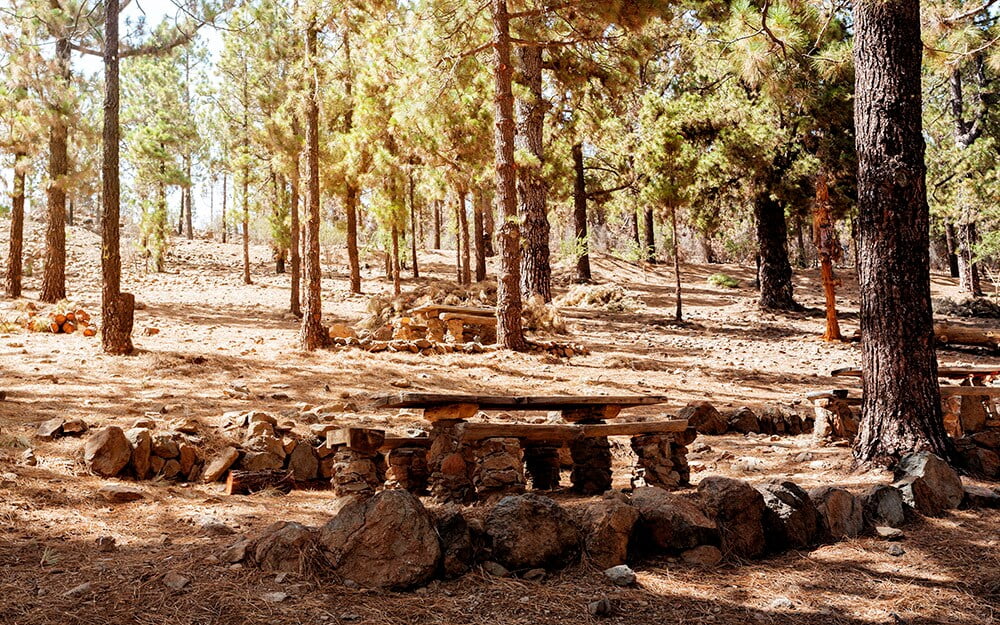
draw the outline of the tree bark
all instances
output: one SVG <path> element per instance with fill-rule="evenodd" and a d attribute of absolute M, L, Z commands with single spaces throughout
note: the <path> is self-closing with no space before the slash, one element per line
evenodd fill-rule
<path fill-rule="evenodd" d="M 515 125 L 513 107 L 511 53 L 510 19 L 506 0 L 491 0 L 494 56 L 492 66 L 494 83 L 495 127 L 494 137 L 497 211 L 502 221 L 498 237 L 500 260 L 497 301 L 497 343 L 504 348 L 514 350 L 524 350 L 528 347 L 523 334 L 520 282 L 520 231 L 517 219 L 516 172 L 514 154 Z"/>
<path fill-rule="evenodd" d="M 649 207 L 645 209 L 644 219 L 645 229 L 645 258 L 648 263 L 652 264 L 656 264 L 655 225 L 654 213 L 653 208 Z"/>
<path fill-rule="evenodd" d="M 484 206 L 482 190 L 477 190 L 474 194 L 473 204 L 474 208 L 473 228 L 475 248 L 475 280 L 480 283 L 486 279 L 486 257 L 485 238 L 483 218 Z"/>
<path fill-rule="evenodd" d="M 826 317 L 825 341 L 841 341 L 842 337 L 839 325 L 836 307 L 836 280 L 834 274 L 834 262 L 841 259 L 841 250 L 835 228 L 835 223 L 830 211 L 829 191 L 825 173 L 820 173 L 816 186 L 816 201 L 814 209 L 814 241 L 821 266 L 821 277 L 824 289 Z"/>
<path fill-rule="evenodd" d="M 958 251 L 958 242 L 954 224 L 949 222 L 945 224 L 945 231 L 947 250 L 948 266 L 951 277 L 956 278 L 960 278 L 960 271 Z"/>
<path fill-rule="evenodd" d="M 973 247 L 977 241 L 976 226 L 974 220 L 959 225 L 959 274 L 961 291 L 976 297 L 983 295 L 979 273 L 978 264 L 974 260 Z"/>
<path fill-rule="evenodd" d="M 458 223 L 461 248 L 461 264 L 460 283 L 466 285 L 471 284 L 472 280 L 471 275 L 470 233 L 467 212 L 467 198 L 468 194 L 465 190 L 459 192 L 458 217 Z"/>
<path fill-rule="evenodd" d="M 22 290 L 23 258 L 23 236 L 25 193 L 25 169 L 28 164 L 27 154 L 21 150 L 16 150 L 14 156 L 13 177 L 11 198 L 12 202 L 9 249 L 9 253 L 5 278 L 5 293 L 8 298 L 17 298 L 21 296 Z"/>
<path fill-rule="evenodd" d="M 576 266 L 576 281 L 583 283 L 591 281 L 592 277 L 589 254 L 586 187 L 582 144 L 577 143 L 572 146 L 572 156 L 574 164 L 574 189 L 573 193 L 574 207 L 574 222 L 575 244 L 578 255 Z"/>
<path fill-rule="evenodd" d="M 68 169 L 68 123 L 63 104 L 59 104 L 53 112 L 49 138 L 49 182 L 47 190 L 47 217 L 45 259 L 42 285 L 39 300 L 51 303 L 65 299 L 66 227 L 66 189 Z M 62 35 L 56 42 L 55 58 L 58 70 L 59 81 L 63 88 L 69 89 L 71 77 L 71 43 L 67 35 Z"/>
<path fill-rule="evenodd" d="M 416 279 L 420 278 L 417 254 L 417 210 L 415 202 L 415 192 L 412 165 L 409 172 L 408 181 L 409 185 L 408 190 L 408 194 L 410 209 L 411 250 L 412 262 L 413 278 Z"/>
<path fill-rule="evenodd" d="M 349 177 L 346 184 L 344 200 L 347 224 L 347 247 L 351 288 L 351 292 L 355 294 L 362 294 L 362 289 L 358 234 L 358 204 L 359 190 L 355 181 Z M 355 104 L 353 98 L 353 84 L 354 78 L 351 51 L 352 51 L 348 16 L 345 9 L 343 20 L 343 45 L 345 57 L 345 95 L 349 105 L 344 117 L 343 129 L 346 134 L 351 132 L 353 128 L 353 114 Z"/>
<path fill-rule="evenodd" d="M 441 247 L 441 227 L 442 223 L 441 206 L 441 200 L 437 199 L 434 202 L 433 210 L 434 230 L 434 237 L 433 246 L 435 250 L 439 250 Z"/>
<path fill-rule="evenodd" d="M 104 57 L 105 83 L 105 96 L 103 108 L 102 155 L 102 326 L 101 333 L 103 351 L 115 355 L 128 355 L 134 350 L 131 339 L 135 299 L 131 294 L 121 292 L 120 227 L 120 192 L 119 169 L 120 164 L 119 87 L 118 24 L 119 0 L 106 0 Z"/>
<path fill-rule="evenodd" d="M 227 172 L 223 171 L 223 178 L 222 200 L 221 211 L 221 242 L 226 244 L 228 236 L 228 232 L 227 213 L 226 209 L 227 203 L 227 187 L 228 177 Z"/>
<path fill-rule="evenodd" d="M 673 265 L 675 277 L 675 320 L 679 322 L 683 320 L 682 311 L 682 289 L 680 272 L 679 251 L 679 241 L 677 223 L 677 210 L 675 206 L 671 206 L 670 211 L 673 245 L 672 244 Z"/>
<path fill-rule="evenodd" d="M 305 236 L 306 252 L 306 300 L 300 335 L 300 346 L 306 350 L 314 350 L 326 345 L 329 338 L 322 323 L 321 278 L 319 235 L 320 208 L 319 153 L 319 123 L 318 96 L 319 84 L 316 54 L 318 28 L 314 14 L 306 30 L 306 49 L 307 65 L 311 78 L 306 103 L 306 133 L 308 190 Z"/>
<path fill-rule="evenodd" d="M 929 275 L 929 211 L 926 195 L 925 145 L 922 133 L 921 78 L 922 51 L 919 0 L 900 0 L 890 3 L 873 0 L 864 0 L 854 3 L 856 87 L 855 125 L 859 165 L 858 186 L 863 390 L 862 418 L 853 454 L 862 463 L 892 463 L 906 453 L 925 449 L 947 458 L 951 456 L 951 444 L 943 428 L 935 349 Z"/>
<path fill-rule="evenodd" d="M 390 264 L 394 293 L 398 297 L 401 293 L 401 268 L 400 259 L 399 230 L 397 225 L 393 224 L 391 232 L 392 255 Z"/>
<path fill-rule="evenodd" d="M 497 254 L 494 245 L 495 226 L 494 211 L 491 197 L 487 191 L 484 191 L 483 215 L 484 219 L 484 249 L 487 258 L 493 257 Z"/>
<path fill-rule="evenodd" d="M 248 285 L 252 284 L 250 269 L 249 244 L 249 178 L 250 174 L 248 164 L 243 167 L 242 178 L 242 240 L 243 262 L 243 273 L 244 283 Z"/>
<path fill-rule="evenodd" d="M 760 260 L 759 275 L 760 293 L 759 306 L 766 310 L 782 310 L 795 311 L 801 309 L 793 297 L 792 271 L 787 252 L 787 228 L 783 206 L 772 197 L 769 190 L 762 190 L 754 200 L 757 240 Z"/>
<path fill-rule="evenodd" d="M 550 227 L 547 217 L 547 185 L 541 174 L 544 157 L 544 128 L 545 106 L 542 89 L 542 48 L 537 46 L 520 46 L 518 50 L 520 70 L 520 93 L 526 94 L 517 100 L 518 133 L 517 138 L 518 148 L 532 155 L 538 164 L 519 169 L 518 186 L 523 239 L 522 254 L 522 286 L 524 297 L 540 294 L 546 303 L 552 301 L 549 239 Z M 532 28 L 536 27 L 537 18 L 530 23 Z"/>
<path fill-rule="evenodd" d="M 186 234 L 186 239 L 193 240 L 193 185 L 191 179 L 192 171 L 190 157 L 185 157 L 185 166 L 188 183 L 184 190 L 184 194 L 186 199 L 186 218 L 185 222 Z"/>
<path fill-rule="evenodd" d="M 290 312 L 297 317 L 302 317 L 300 302 L 301 262 L 299 234 L 300 224 L 299 213 L 300 191 L 300 177 L 299 154 L 295 154 L 292 159 L 290 213 L 290 279 L 291 283 L 290 294 Z M 296 136 L 300 135 L 299 125 L 296 119 L 293 123 L 294 132 Z"/>

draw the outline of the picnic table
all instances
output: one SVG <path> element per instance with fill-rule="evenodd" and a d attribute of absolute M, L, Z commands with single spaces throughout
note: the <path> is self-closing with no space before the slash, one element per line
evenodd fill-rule
<path fill-rule="evenodd" d="M 446 501 L 469 501 L 479 495 L 523 489 L 525 471 L 536 489 L 547 490 L 558 486 L 562 461 L 560 449 L 568 446 L 572 462 L 570 479 L 575 490 L 587 494 L 600 494 L 612 487 L 612 459 L 608 436 L 629 436 L 638 458 L 636 474 L 648 483 L 671 488 L 687 484 L 689 477 L 685 448 L 697 435 L 684 419 L 607 423 L 625 409 L 662 404 L 669 398 L 659 395 L 600 396 L 510 396 L 406 392 L 372 395 L 373 408 L 418 408 L 432 425 L 429 436 L 416 439 L 384 436 L 384 432 L 356 432 L 357 428 L 328 432 L 328 446 L 366 454 L 385 450 L 390 471 L 402 468 L 420 454 L 424 454 L 431 493 Z M 559 411 L 563 422 L 541 423 L 468 421 L 482 411 L 524 412 Z"/>
<path fill-rule="evenodd" d="M 491 336 L 495 336 L 497 322 L 494 309 L 486 308 L 444 305 L 428 304 L 412 310 L 411 314 L 417 319 L 422 321 L 427 325 L 429 339 L 440 341 L 444 339 L 446 332 L 456 343 L 465 343 L 468 334 L 483 336 L 487 339 Z M 482 342 L 492 342 L 486 340 Z"/>

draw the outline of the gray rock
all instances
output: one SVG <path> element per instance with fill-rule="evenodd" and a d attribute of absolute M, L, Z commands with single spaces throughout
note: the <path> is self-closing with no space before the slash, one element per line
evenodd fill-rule
<path fill-rule="evenodd" d="M 468 572 L 474 560 L 475 553 L 472 536 L 469 525 L 458 506 L 452 505 L 446 505 L 434 511 L 433 515 L 436 531 L 440 539 L 442 552 L 441 570 L 445 578 L 451 579 L 459 577 Z"/>
<path fill-rule="evenodd" d="M 42 423 L 37 429 L 35 433 L 35 437 L 44 440 L 49 441 L 59 437 L 63 432 L 64 419 L 60 417 L 56 417 Z"/>
<path fill-rule="evenodd" d="M 613 615 L 613 607 L 611 601 L 605 597 L 588 603 L 588 611 L 591 616 L 600 617 L 605 617 Z"/>
<path fill-rule="evenodd" d="M 530 493 L 503 498 L 486 517 L 485 531 L 492 540 L 494 555 L 498 562 L 511 569 L 550 568 L 562 567 L 571 562 L 579 555 L 581 540 L 580 533 L 567 514 L 556 502 L 549 498 Z"/>
<path fill-rule="evenodd" d="M 603 571 L 605 576 L 614 584 L 620 586 L 630 586 L 636 583 L 636 576 L 633 570 L 628 566 L 623 564 L 609 568 Z"/>
<path fill-rule="evenodd" d="M 709 568 L 717 566 L 722 560 L 723 556 L 721 551 L 716 547 L 708 545 L 704 545 L 688 550 L 681 554 L 682 561 L 689 565 Z"/>
<path fill-rule="evenodd" d="M 685 497 L 654 487 L 637 488 L 633 494 L 632 504 L 639 512 L 638 535 L 643 542 L 656 549 L 672 553 L 683 551 L 705 544 L 718 544 L 720 539 L 717 525 L 696 503 Z"/>
<path fill-rule="evenodd" d="M 901 540 L 904 536 L 903 531 L 897 528 L 885 526 L 879 526 L 875 528 L 875 530 L 878 537 L 888 540 Z"/>
<path fill-rule="evenodd" d="M 893 486 L 898 489 L 905 504 L 910 508 L 920 514 L 930 517 L 937 517 L 943 515 L 945 511 L 943 498 L 933 491 L 929 483 L 919 476 L 908 476 L 894 483 Z"/>
<path fill-rule="evenodd" d="M 109 426 L 93 434 L 87 441 L 84 448 L 84 460 L 89 470 L 95 474 L 104 477 L 110 477 L 117 476 L 128 464 L 132 454 L 132 448 L 120 427 Z"/>
<path fill-rule="evenodd" d="M 502 565 L 493 561 L 487 561 L 482 564 L 482 568 L 484 572 L 492 577 L 503 578 L 510 577 L 510 571 Z"/>
<path fill-rule="evenodd" d="M 760 423 L 756 414 L 748 407 L 742 407 L 729 417 L 729 428 L 737 432 L 744 434 L 760 432 Z"/>
<path fill-rule="evenodd" d="M 964 497 L 963 506 L 967 508 L 980 509 L 993 509 L 1000 508 L 1000 492 L 993 489 L 968 485 L 964 487 Z"/>
<path fill-rule="evenodd" d="M 381 491 L 369 499 L 353 498 L 319 532 L 319 544 L 337 575 L 354 581 L 363 587 L 403 589 L 420 585 L 428 581 L 435 573 L 441 557 L 441 549 L 432 519 L 417 497 L 404 490 Z"/>
<path fill-rule="evenodd" d="M 268 527 L 263 534 L 248 547 L 253 560 L 261 569 L 272 571 L 282 571 L 305 574 L 310 572 L 315 559 L 316 537 L 312 529 L 294 522 L 277 522 Z M 224 555 L 223 560 L 229 561 Z"/>
<path fill-rule="evenodd" d="M 283 468 L 284 464 L 283 457 L 264 451 L 246 451 L 241 462 L 241 467 L 245 470 L 251 471 L 274 470 L 279 470 Z"/>
<path fill-rule="evenodd" d="M 176 572 L 172 571 L 166 573 L 162 579 L 164 585 L 176 591 L 181 590 L 189 584 L 190 580 Z"/>
<path fill-rule="evenodd" d="M 747 483 L 739 480 L 714 476 L 703 479 L 697 488 L 702 507 L 710 518 L 714 519 L 718 525 L 721 537 L 721 549 L 724 555 L 731 555 L 744 558 L 755 558 L 763 554 L 766 548 L 766 543 L 763 527 L 763 518 L 766 507 L 762 495 Z"/>
<path fill-rule="evenodd" d="M 250 546 L 250 542 L 244 538 L 243 538 L 224 550 L 220 556 L 220 561 L 231 564 L 242 562 L 246 558 L 248 547 Z"/>
<path fill-rule="evenodd" d="M 962 483 L 956 471 L 943 460 L 928 452 L 918 452 L 905 455 L 900 461 L 895 470 L 895 479 L 900 480 L 910 477 L 919 478 L 926 482 L 938 505 L 943 511 L 957 508 L 961 503 L 964 497 Z"/>
<path fill-rule="evenodd" d="M 862 532 L 864 527 L 862 506 L 859 499 L 849 492 L 843 489 L 834 487 L 820 487 L 810 491 L 809 495 L 819 512 L 825 537 L 829 539 L 836 540 L 846 537 L 858 537 Z"/>
<path fill-rule="evenodd" d="M 887 485 L 877 485 L 869 488 L 860 496 L 863 512 L 863 516 L 866 523 L 871 526 L 878 526 L 899 527 L 905 523 L 905 505 L 901 493 L 897 488 Z"/>
<path fill-rule="evenodd" d="M 168 460 L 179 456 L 179 447 L 176 433 L 168 430 L 163 432 L 157 432 L 152 439 L 152 453 L 156 456 Z"/>
<path fill-rule="evenodd" d="M 300 443 L 295 448 L 290 454 L 288 468 L 295 480 L 300 481 L 308 481 L 316 478 L 319 471 L 319 459 L 317 454 L 311 445 Z"/>
<path fill-rule="evenodd" d="M 769 550 L 777 552 L 787 549 L 803 549 L 815 544 L 820 527 L 819 513 L 806 491 L 790 481 L 776 481 L 756 487 L 762 495 L 766 506 L 763 518 L 764 522 L 765 536 Z"/>
<path fill-rule="evenodd" d="M 629 543 L 636 524 L 641 515 L 638 509 L 627 503 L 622 495 L 618 494 L 588 505 L 583 509 L 579 523 L 583 531 L 585 552 L 598 567 L 609 568 L 625 563 L 628 555 Z"/>
<path fill-rule="evenodd" d="M 262 600 L 269 603 L 279 603 L 284 601 L 290 597 L 286 592 L 274 591 L 276 592 L 267 592 L 262 594 L 261 597 Z"/>
<path fill-rule="evenodd" d="M 891 544 L 887 550 L 887 553 L 892 556 L 897 557 L 904 555 L 906 553 L 905 549 L 901 546 L 897 544 Z"/>

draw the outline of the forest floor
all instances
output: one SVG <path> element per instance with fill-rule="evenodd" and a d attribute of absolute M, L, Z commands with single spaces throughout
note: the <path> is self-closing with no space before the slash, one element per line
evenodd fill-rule
<path fill-rule="evenodd" d="M 617 608 L 609 623 L 976 624 L 1000 621 L 1000 511 L 960 511 L 907 526 L 903 556 L 888 555 L 886 541 L 865 537 L 749 563 L 703 571 L 666 559 L 638 563 L 639 586 L 620 590 L 584 563 L 539 582 L 471 575 L 410 593 L 365 592 L 289 575 L 285 579 L 212 561 L 234 537 L 204 535 L 198 524 L 207 515 L 221 520 L 242 534 L 256 532 L 278 519 L 318 525 L 330 518 L 331 492 L 298 490 L 284 497 L 223 495 L 221 484 L 136 483 L 147 495 L 146 501 L 112 506 L 95 494 L 104 481 L 83 470 L 80 439 L 33 440 L 36 425 L 53 417 L 82 418 L 92 427 L 113 424 L 125 427 L 150 412 L 161 412 L 165 421 L 192 416 L 208 431 L 222 425 L 224 412 L 252 409 L 292 414 L 303 404 L 318 405 L 393 389 L 392 382 L 412 390 L 503 394 L 656 393 L 672 397 L 667 406 L 635 410 L 637 416 L 672 414 L 690 401 L 709 400 L 724 412 L 743 405 L 806 411 L 805 392 L 846 386 L 829 371 L 861 363 L 858 345 L 823 343 L 822 291 L 815 270 L 796 272 L 796 299 L 813 310 L 785 315 L 759 312 L 751 285 L 752 267 L 683 265 L 685 323 L 673 324 L 673 276 L 668 267 L 642 267 L 600 255 L 593 259 L 595 280 L 622 284 L 646 305 L 641 311 L 571 319 L 568 340 L 589 347 L 591 354 L 564 359 L 538 354 L 423 355 L 342 350 L 307 354 L 296 350 L 299 323 L 286 314 L 289 276 L 274 274 L 266 247 L 253 247 L 254 286 L 242 285 L 239 245 L 175 239 L 167 274 L 145 274 L 129 253 L 123 288 L 137 295 L 134 357 L 103 356 L 97 338 L 11 331 L 0 335 L 0 437 L 0 624 L 81 623 L 310 623 L 590 623 L 587 602 L 608 596 Z M 712 449 L 690 455 L 694 482 L 711 473 L 758 481 L 784 476 L 806 487 L 834 483 L 855 490 L 890 479 L 883 471 L 854 471 L 848 448 L 817 445 L 811 437 L 724 436 L 699 438 Z M 99 317 L 99 237 L 86 229 L 72 228 L 68 238 L 70 299 Z M 334 257 L 323 282 L 325 320 L 355 322 L 364 315 L 368 296 L 350 296 L 342 259 Z M 421 253 L 421 271 L 437 280 L 453 277 L 453 252 Z M 844 271 L 841 298 L 845 334 L 856 329 L 857 289 L 850 271 Z M 998 364 L 1000 359 L 978 351 L 941 351 L 942 365 Z M 414 419 L 362 411 L 356 419 L 394 429 L 416 424 Z M 374 261 L 363 285 L 367 293 L 390 292 Z M 262 399 L 228 399 L 223 390 L 238 380 Z M 720 272 L 742 280 L 738 289 L 715 288 L 705 279 Z M 179 592 L 161 583 L 167 571 L 180 572 L 192 582 Z M 955 280 L 935 274 L 934 296 L 955 295 Z M 16 462 L 25 445 L 33 446 L 39 465 L 24 467 Z M 102 536 L 114 536 L 118 551 L 100 552 L 95 541 Z M 267 603 L 262 594 L 280 589 L 291 597 L 280 603 Z M 40 281 L 40 260 L 25 294 L 34 300 Z M 86 581 L 93 589 L 80 598 L 63 594 Z M 15 316 L 15 303 L 2 301 L 0 320 Z M 568 288 L 568 274 L 556 271 L 558 291 Z M 29 237 L 28 253 L 40 246 L 37 227 Z M 428 280 L 404 279 L 404 290 Z"/>

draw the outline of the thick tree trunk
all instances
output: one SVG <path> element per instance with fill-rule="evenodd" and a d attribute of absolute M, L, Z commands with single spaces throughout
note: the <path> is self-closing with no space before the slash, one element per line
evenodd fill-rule
<path fill-rule="evenodd" d="M 645 233 L 645 261 L 654 265 L 657 261 L 656 257 L 655 234 L 655 222 L 653 209 L 650 207 L 645 209 L 644 217 Z"/>
<path fill-rule="evenodd" d="M 474 194 L 474 212 L 473 227 L 475 247 L 475 280 L 480 283 L 486 279 L 486 258 L 485 237 L 483 217 L 484 209 L 484 200 L 482 190 L 477 190 Z"/>
<path fill-rule="evenodd" d="M 951 277 L 956 278 L 960 278 L 960 271 L 958 251 L 958 244 L 957 237 L 954 225 L 948 221 L 945 226 L 945 231 L 947 250 L 948 267 Z"/>
<path fill-rule="evenodd" d="M 227 187 L 228 177 L 227 172 L 223 172 L 223 185 L 222 194 L 221 217 L 221 239 L 222 243 L 226 243 L 228 238 L 227 205 Z"/>
<path fill-rule="evenodd" d="M 900 0 L 890 3 L 873 0 L 862 0 L 854 4 L 856 87 L 855 125 L 859 165 L 858 188 L 863 386 L 862 418 L 853 453 L 860 462 L 889 463 L 914 450 L 928 450 L 948 458 L 952 447 L 943 427 L 934 339 L 929 276 L 929 212 L 926 195 L 921 103 L 921 40 L 919 0 Z"/>
<path fill-rule="evenodd" d="M 495 89 L 494 95 L 496 195 L 497 212 L 502 220 L 498 237 L 500 260 L 497 301 L 497 342 L 502 348 L 522 351 L 528 347 L 523 334 L 522 317 L 522 304 L 520 288 L 520 231 L 517 218 L 515 147 L 515 127 L 513 107 L 511 55 L 510 19 L 506 0 L 491 0 L 491 19 L 493 27 L 494 56 L 492 66 Z"/>
<path fill-rule="evenodd" d="M 12 191 L 11 197 L 12 201 L 9 252 L 5 280 L 5 295 L 10 298 L 17 298 L 21 296 L 22 290 L 23 256 L 23 238 L 25 191 L 25 169 L 28 164 L 27 154 L 22 151 L 15 151 L 14 156 Z"/>
<path fill-rule="evenodd" d="M 45 257 L 43 278 L 40 296 L 41 301 L 50 303 L 65 299 L 66 227 L 66 189 L 68 169 L 68 123 L 63 106 L 53 112 L 49 136 L 49 182 L 47 190 L 47 217 Z M 68 89 L 71 76 L 71 43 L 67 37 L 60 37 L 56 42 L 55 56 L 60 81 L 64 87 Z"/>
<path fill-rule="evenodd" d="M 578 255 L 576 266 L 576 281 L 581 283 L 591 281 L 592 275 L 590 266 L 587 217 L 587 204 L 583 154 L 582 144 L 578 143 L 572 146 L 572 156 L 574 164 L 574 189 L 573 193 L 574 207 L 574 226 L 575 244 Z"/>
<path fill-rule="evenodd" d="M 419 276 L 419 267 L 417 255 L 418 248 L 417 245 L 417 210 L 415 202 L 415 193 L 413 172 L 411 167 L 408 181 L 409 183 L 408 194 L 410 209 L 411 251 L 412 260 L 413 278 L 418 280 Z"/>
<path fill-rule="evenodd" d="M 518 49 L 520 72 L 520 93 L 525 94 L 517 100 L 518 133 L 517 138 L 518 148 L 532 155 L 538 163 L 519 169 L 518 186 L 523 241 L 522 252 L 522 281 L 523 295 L 528 298 L 537 293 L 547 302 L 552 301 L 549 238 L 550 228 L 547 217 L 547 186 L 541 174 L 544 158 L 544 130 L 545 102 L 542 91 L 542 48 L 535 46 L 523 46 Z M 537 27 L 538 23 L 532 23 L 532 28 Z"/>
<path fill-rule="evenodd" d="M 103 108 L 102 155 L 102 324 L 101 333 L 103 350 L 109 354 L 122 355 L 130 354 L 133 350 L 131 338 L 135 300 L 131 294 L 121 292 L 120 227 L 120 192 L 119 169 L 120 164 L 119 87 L 118 22 L 119 0 L 107 0 L 106 7 L 104 57 L 105 83 L 105 96 Z"/>
<path fill-rule="evenodd" d="M 319 150 L 319 122 L 318 97 L 319 83 L 316 71 L 316 53 L 318 29 L 314 15 L 306 31 L 306 57 L 311 77 L 306 103 L 306 146 L 308 183 L 305 237 L 306 251 L 306 290 L 305 313 L 303 317 L 300 335 L 300 346 L 306 350 L 314 350 L 327 345 L 328 336 L 322 323 L 321 275 L 319 236 L 320 211 Z"/>
<path fill-rule="evenodd" d="M 975 222 L 972 221 L 959 225 L 960 240 L 959 255 L 959 271 L 960 285 L 962 292 L 977 297 L 983 295 L 979 273 L 978 264 L 974 260 L 973 248 L 977 241 Z"/>
<path fill-rule="evenodd" d="M 290 213 L 290 279 L 291 283 L 290 294 L 290 312 L 298 317 L 302 316 L 300 301 L 301 264 L 299 229 L 300 229 L 299 209 L 300 195 L 300 179 L 299 156 L 297 153 L 292 159 Z M 296 136 L 300 136 L 297 120 L 293 124 Z"/>
<path fill-rule="evenodd" d="M 754 202 L 756 222 L 756 231 L 760 262 L 758 278 L 760 286 L 759 307 L 768 310 L 801 310 L 793 297 L 792 271 L 789 261 L 787 249 L 787 229 L 783 206 L 772 197 L 769 190 L 764 190 L 757 195 Z"/>

